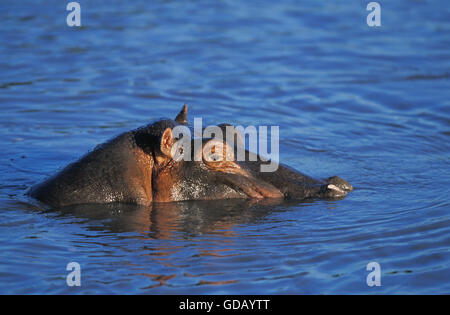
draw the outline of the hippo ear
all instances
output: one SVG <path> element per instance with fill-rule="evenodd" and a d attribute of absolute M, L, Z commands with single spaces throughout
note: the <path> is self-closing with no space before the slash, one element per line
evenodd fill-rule
<path fill-rule="evenodd" d="M 180 124 L 185 125 L 187 124 L 187 106 L 186 103 L 178 114 L 175 119 L 176 122 Z"/>
<path fill-rule="evenodd" d="M 160 146 L 160 150 L 164 155 L 168 157 L 172 157 L 172 153 L 171 152 L 174 141 L 171 128 L 166 128 L 162 136 Z"/>

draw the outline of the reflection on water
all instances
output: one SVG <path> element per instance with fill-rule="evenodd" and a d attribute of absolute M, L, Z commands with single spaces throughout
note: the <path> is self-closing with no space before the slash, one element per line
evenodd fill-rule
<path fill-rule="evenodd" d="M 89 222 L 96 221 L 102 222 L 101 226 L 95 226 L 96 230 L 101 229 L 106 232 L 116 233 L 137 232 L 142 238 L 159 239 L 168 239 L 180 237 L 193 237 L 204 234 L 215 234 L 229 237 L 237 235 L 233 231 L 233 227 L 242 224 L 254 222 L 270 213 L 274 206 L 282 202 L 275 200 L 254 200 L 238 199 L 236 200 L 204 201 L 192 201 L 161 203 L 155 203 L 149 206 L 142 206 L 126 204 L 82 205 L 71 206 L 46 211 L 47 213 L 52 212 L 62 216 L 68 216 L 80 219 L 84 219 Z M 289 202 L 283 202 L 286 206 Z"/>
<path fill-rule="evenodd" d="M 351 1 L 278 1 L 260 0 L 256 6 L 248 1 L 107 1 L 82 0 L 82 29 L 67 28 L 65 6 L 56 0 L 34 0 L 32 5 L 24 1 L 0 1 L 1 32 L 0 44 L 0 293 L 219 293 L 223 294 L 378 293 L 450 293 L 450 166 L 449 7 L 444 0 L 382 3 L 382 28 L 366 27 L 367 3 Z M 124 205 L 83 206 L 50 210 L 23 195 L 27 189 L 109 138 L 161 117 L 176 114 L 183 103 L 189 104 L 192 117 L 202 117 L 205 125 L 227 122 L 242 125 L 278 125 L 280 129 L 280 161 L 318 179 L 339 174 L 357 188 L 343 200 L 265 204 L 241 200 L 155 204 L 147 208 Z M 82 265 L 82 287 L 70 289 L 65 282 L 67 264 L 74 260 Z M 366 265 L 374 260 L 382 267 L 381 287 L 366 286 Z"/>
<path fill-rule="evenodd" d="M 192 201 L 169 203 L 156 203 L 149 206 L 142 206 L 123 204 L 91 205 L 81 205 L 43 210 L 41 206 L 21 202 L 8 204 L 11 211 L 27 209 L 24 221 L 21 217 L 18 222 L 11 221 L 5 227 L 12 229 L 28 224 L 40 232 L 21 231 L 22 235 L 14 242 L 15 246 L 11 251 L 16 252 L 14 257 L 25 248 L 34 250 L 38 249 L 53 256 L 50 265 L 31 264 L 42 271 L 57 265 L 61 268 L 72 251 L 76 253 L 71 257 L 81 264 L 84 273 L 92 267 L 99 268 L 101 281 L 89 282 L 89 275 L 84 278 L 89 288 L 87 292 L 96 292 L 98 284 L 111 286 L 111 293 L 120 288 L 121 283 L 129 281 L 133 278 L 134 287 L 125 286 L 127 293 L 151 293 L 154 288 L 163 288 L 175 290 L 181 286 L 190 287 L 190 293 L 207 293 L 210 286 L 233 285 L 244 286 L 241 278 L 237 275 L 231 277 L 226 270 L 234 267 L 221 265 L 235 264 L 245 265 L 248 259 L 242 255 L 245 251 L 238 244 L 242 235 L 235 230 L 240 226 L 253 226 L 257 228 L 246 237 L 258 237 L 267 232 L 259 230 L 268 216 L 286 211 L 289 207 L 302 205 L 302 203 L 276 200 L 238 200 Z M 49 233 L 48 222 L 57 222 L 58 227 L 56 243 L 46 241 Z M 64 293 L 77 292 L 66 287 L 58 287 L 51 293 Z M 260 269 L 264 273 L 273 268 L 256 266 L 254 271 L 258 274 Z M 14 258 L 10 262 L 18 268 L 23 262 Z M 264 261 L 263 254 L 258 252 L 253 259 Z M 25 287 L 16 292 L 31 293 L 33 289 Z M 107 263 L 108 259 L 121 259 L 120 263 Z M 8 273 L 12 280 L 19 275 L 13 273 Z"/>

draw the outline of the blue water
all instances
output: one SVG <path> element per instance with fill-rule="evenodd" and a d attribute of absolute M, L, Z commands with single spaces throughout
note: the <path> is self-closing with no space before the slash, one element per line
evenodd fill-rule
<path fill-rule="evenodd" d="M 79 1 L 82 9 L 82 28 L 67 27 L 65 6 L 69 1 L 1 1 L 0 6 L 0 251 L 0 293 L 21 293 L 208 294 L 411 293 L 450 293 L 450 8 L 447 1 L 380 1 L 382 27 L 370 28 L 366 23 L 368 1 L 155 1 Z M 254 204 L 242 201 L 181 203 L 142 208 L 127 206 L 98 206 L 64 211 L 48 210 L 24 195 L 27 189 L 106 140 L 162 116 L 174 116 L 184 102 L 189 104 L 192 117 L 202 117 L 207 124 L 227 122 L 245 125 L 280 125 L 280 161 L 317 178 L 339 174 L 356 187 L 344 200 Z M 73 260 L 81 265 L 81 287 L 66 286 L 66 265 Z M 378 262 L 381 267 L 381 287 L 369 287 L 366 282 L 368 262 Z"/>

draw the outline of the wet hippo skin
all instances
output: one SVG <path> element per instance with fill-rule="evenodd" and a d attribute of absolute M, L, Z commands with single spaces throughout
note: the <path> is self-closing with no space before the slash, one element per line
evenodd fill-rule
<path fill-rule="evenodd" d="M 261 159 L 250 161 L 225 160 L 218 162 L 203 159 L 189 161 L 173 159 L 172 149 L 176 141 L 172 134 L 174 126 L 187 124 L 187 109 L 185 105 L 175 120 L 163 119 L 143 127 L 124 133 L 97 147 L 79 160 L 67 166 L 60 172 L 30 189 L 29 194 L 42 202 L 51 206 L 61 206 L 96 203 L 111 203 L 115 202 L 148 205 L 154 202 L 166 202 L 186 200 L 204 200 L 242 198 L 287 198 L 300 200 L 310 198 L 342 198 L 353 189 L 348 182 L 336 176 L 323 180 L 317 180 L 281 164 L 275 172 L 260 172 Z M 203 139 L 203 145 L 210 145 L 210 141 L 218 141 L 218 139 Z M 246 151 L 247 155 L 254 154 Z"/>

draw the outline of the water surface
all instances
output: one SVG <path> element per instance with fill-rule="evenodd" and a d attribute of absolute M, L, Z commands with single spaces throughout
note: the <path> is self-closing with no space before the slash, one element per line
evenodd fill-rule
<path fill-rule="evenodd" d="M 369 28 L 366 23 L 366 1 L 109 1 L 81 1 L 83 27 L 71 29 L 66 24 L 65 2 L 47 1 L 8 1 L 0 4 L 1 29 L 0 37 L 0 293 L 98 293 L 289 294 L 320 293 L 450 293 L 450 52 L 450 9 L 445 0 L 382 2 L 382 28 Z M 192 202 L 136 207 L 128 205 L 91 206 L 49 210 L 23 195 L 27 189 L 109 138 L 163 116 L 172 116 L 187 102 L 192 115 L 203 118 L 206 124 L 279 125 L 281 161 L 316 178 L 338 175 L 350 181 L 357 188 L 343 200 L 275 203 L 246 201 Z M 66 286 L 66 265 L 74 260 L 82 266 L 82 287 Z M 381 287 L 366 286 L 366 265 L 373 260 L 381 265 Z"/>

